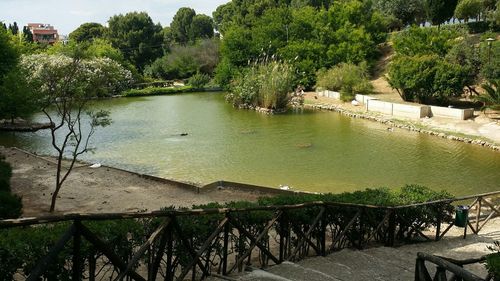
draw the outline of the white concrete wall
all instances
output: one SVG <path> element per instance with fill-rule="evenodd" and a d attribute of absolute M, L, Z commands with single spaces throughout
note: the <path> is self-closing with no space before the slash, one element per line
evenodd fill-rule
<path fill-rule="evenodd" d="M 379 100 L 377 98 L 359 94 L 355 94 L 355 100 L 362 104 L 364 104 L 367 111 L 372 111 L 390 115 L 397 117 L 412 118 L 416 119 L 420 118 L 436 116 L 461 120 L 465 120 L 474 117 L 474 109 L 460 109 L 444 107 L 421 105 L 415 105 L 392 103 Z M 340 100 L 340 92 L 325 90 L 318 92 L 318 95 L 338 100 Z"/>
<path fill-rule="evenodd" d="M 414 118 L 415 119 L 423 118 L 427 116 L 428 116 L 429 110 L 429 106 L 421 105 L 416 105 L 400 104 L 394 103 L 393 106 L 393 111 L 392 115 L 398 117 Z"/>
<path fill-rule="evenodd" d="M 326 97 L 338 100 L 340 100 L 340 93 L 335 91 L 334 91 L 327 90 L 323 91 L 323 96 Z"/>
<path fill-rule="evenodd" d="M 474 111 L 471 107 L 471 109 L 461 109 L 444 107 L 434 106 L 430 106 L 431 110 L 430 114 L 428 115 L 431 117 L 439 117 L 450 118 L 460 120 L 465 120 L 470 118 L 474 116 Z"/>
<path fill-rule="evenodd" d="M 374 99 L 370 99 L 372 100 L 368 100 L 366 104 L 366 109 L 369 111 L 374 111 L 390 115 L 394 114 L 393 113 L 393 103 L 382 101 Z"/>
<path fill-rule="evenodd" d="M 366 104 L 368 100 L 376 99 L 377 101 L 377 98 L 372 97 L 364 95 L 358 94 L 355 95 L 355 100 L 359 102 L 359 103 Z"/>

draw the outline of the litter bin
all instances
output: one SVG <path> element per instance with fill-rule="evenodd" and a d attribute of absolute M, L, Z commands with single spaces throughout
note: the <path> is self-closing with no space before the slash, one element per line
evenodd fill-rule
<path fill-rule="evenodd" d="M 469 206 L 459 206 L 456 208 L 455 219 L 455 225 L 459 227 L 466 227 L 468 219 Z"/>

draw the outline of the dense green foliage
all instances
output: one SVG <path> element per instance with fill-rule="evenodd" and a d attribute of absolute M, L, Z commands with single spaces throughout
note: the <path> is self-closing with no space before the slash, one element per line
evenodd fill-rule
<path fill-rule="evenodd" d="M 265 62 L 258 63 L 247 69 L 240 75 L 234 79 L 230 92 L 226 97 L 227 100 L 233 103 L 233 105 L 245 108 L 259 107 L 281 111 L 286 109 L 291 98 L 290 92 L 292 92 L 295 80 L 295 69 L 287 63 L 273 61 L 269 62 Z"/>
<path fill-rule="evenodd" d="M 206 74 L 201 73 L 197 73 L 189 78 L 188 81 L 188 85 L 189 85 L 196 89 L 203 89 L 205 85 L 209 83 L 210 81 L 210 77 Z"/>
<path fill-rule="evenodd" d="M 318 76 L 317 80 L 316 87 L 333 91 L 339 91 L 341 95 L 341 99 L 344 101 L 349 101 L 353 100 L 356 94 L 371 94 L 373 87 L 368 78 L 368 73 L 366 68 L 366 64 L 357 65 L 342 63 L 328 70 L 320 70 L 317 75 Z"/>
<path fill-rule="evenodd" d="M 424 22 L 426 17 L 425 12 L 425 5 L 424 0 L 375 0 L 374 3 L 375 7 L 383 13 L 387 17 L 391 20 L 389 23 L 389 27 L 392 29 L 399 29 L 404 27 L 408 25 L 417 24 Z"/>
<path fill-rule="evenodd" d="M 377 44 L 385 41 L 386 31 L 386 23 L 382 15 L 374 9 L 369 1 L 350 0 L 335 2 L 326 9 L 321 9 L 308 5 L 297 8 L 286 3 L 251 4 L 246 1 L 234 1 L 218 8 L 214 15 L 216 23 L 223 35 L 221 50 L 221 63 L 216 71 L 219 82 L 227 82 L 243 68 L 248 66 L 249 61 L 254 61 L 263 56 L 274 56 L 286 61 L 296 68 L 298 74 L 297 83 L 309 88 L 315 85 L 316 71 L 321 68 L 329 68 L 342 62 L 357 63 L 364 61 L 372 62 L 377 56 Z"/>
<path fill-rule="evenodd" d="M 12 174 L 12 170 L 10 165 L 5 161 L 4 157 L 0 153 L 0 219 L 16 218 L 20 216 L 22 211 L 22 203 L 20 197 L 11 193 L 10 182 Z"/>
<path fill-rule="evenodd" d="M 488 270 L 489 274 L 493 277 L 493 281 L 499 281 L 500 279 L 500 241 L 495 241 L 493 246 L 488 247 L 490 250 L 494 252 L 494 253 L 488 255 L 486 259 L 486 267 Z"/>
<path fill-rule="evenodd" d="M 161 55 L 163 51 L 162 48 L 163 39 L 161 26 L 158 24 L 154 24 L 152 20 L 146 12 L 132 12 L 125 15 L 115 15 L 109 19 L 108 37 L 114 47 L 118 49 L 122 52 L 126 59 L 133 63 L 139 70 L 143 70 L 145 66 L 149 64 Z"/>
<path fill-rule="evenodd" d="M 158 79 L 186 79 L 197 73 L 212 75 L 213 72 L 219 61 L 219 41 L 216 39 L 206 39 L 198 41 L 194 44 L 184 46 L 178 45 L 172 46 L 169 53 L 162 57 L 156 60 L 143 71 L 146 76 Z"/>
<path fill-rule="evenodd" d="M 201 14 L 197 14 L 193 9 L 184 7 L 179 9 L 174 17 L 172 22 L 170 25 L 170 29 L 171 37 L 175 43 L 181 44 L 194 43 L 199 39 L 208 39 L 214 37 L 214 27 L 213 20 L 209 17 L 205 15 Z"/>
<path fill-rule="evenodd" d="M 477 45 L 469 34 L 462 27 L 448 28 L 439 30 L 435 28 L 424 28 L 412 27 L 401 32 L 393 37 L 394 50 L 396 54 L 389 67 L 388 74 L 389 85 L 398 91 L 404 101 L 416 101 L 422 103 L 432 103 L 445 104 L 452 98 L 461 96 L 466 88 L 476 94 L 475 86 L 484 78 L 496 77 L 498 71 L 491 69 L 498 64 L 497 58 L 492 53 L 484 41 Z M 496 48 L 494 43 L 492 49 Z"/>
<path fill-rule="evenodd" d="M 198 90 L 191 86 L 184 86 L 182 87 L 169 88 L 159 87 L 149 87 L 142 89 L 130 89 L 122 92 L 122 95 L 126 97 L 142 96 L 161 95 L 177 94 L 178 93 L 193 92 Z"/>
<path fill-rule="evenodd" d="M 17 46 L 15 36 L 9 34 L 9 32 L 0 28 L 0 55 L 1 59 L 0 64 L 0 119 L 4 118 L 9 119 L 13 122 L 15 117 L 25 117 L 35 111 L 36 107 L 36 100 L 31 89 L 27 86 L 25 76 L 26 74 L 19 70 L 17 66 L 21 50 L 18 44 Z"/>
<path fill-rule="evenodd" d="M 500 110 L 500 79 L 496 80 L 493 80 L 488 82 L 482 85 L 483 90 L 484 88 L 484 93 L 476 97 L 477 98 L 475 99 L 483 104 L 482 109 L 483 111 L 487 109 L 498 110 Z"/>
<path fill-rule="evenodd" d="M 104 26 L 98 23 L 85 23 L 81 25 L 76 29 L 68 35 L 70 39 L 79 43 L 84 42 L 91 42 L 95 39 L 99 38 L 103 38 L 105 37 L 106 29 Z"/>
<path fill-rule="evenodd" d="M 479 0 L 460 0 L 455 10 L 454 15 L 457 19 L 464 20 L 468 23 L 468 20 L 472 18 L 476 18 L 481 12 L 483 8 L 483 1 Z"/>
<path fill-rule="evenodd" d="M 458 2 L 458 0 L 425 0 L 426 2 L 427 19 L 434 25 L 440 25 L 451 19 L 453 15 Z"/>

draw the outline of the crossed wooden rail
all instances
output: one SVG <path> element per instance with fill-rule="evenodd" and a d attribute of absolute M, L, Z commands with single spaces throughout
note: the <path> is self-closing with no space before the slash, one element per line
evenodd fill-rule
<path fill-rule="evenodd" d="M 459 281 L 457 280 L 466 281 L 488 281 L 492 279 L 492 276 L 487 276 L 486 278 L 482 278 L 464 269 L 463 266 L 466 265 L 483 262 L 487 259 L 485 256 L 476 259 L 460 260 L 456 260 L 419 252 L 417 255 L 415 270 L 415 281 Z M 428 268 L 427 269 L 426 261 L 436 266 L 433 279 Z"/>
<path fill-rule="evenodd" d="M 169 210 L 139 213 L 70 214 L 0 221 L 0 229 L 31 226 L 61 222 L 73 222 L 66 231 L 31 271 L 26 280 L 40 280 L 46 271 L 71 240 L 71 265 L 72 280 L 81 280 L 86 276 L 92 281 L 98 277 L 113 280 L 160 280 L 184 280 L 191 273 L 190 280 L 202 279 L 211 275 L 227 275 L 237 270 L 241 271 L 245 264 L 257 263 L 262 267 L 280 263 L 286 260 L 297 260 L 312 255 L 325 255 L 330 252 L 347 247 L 362 248 L 371 243 L 393 246 L 397 243 L 404 243 L 408 238 L 417 237 L 432 240 L 425 228 L 431 224 L 435 226 L 435 240 L 442 239 L 454 225 L 450 212 L 452 204 L 472 200 L 471 209 L 465 230 L 470 229 L 477 235 L 491 218 L 500 215 L 500 208 L 490 199 L 500 197 L 500 191 L 471 196 L 393 207 L 323 202 L 312 202 L 294 205 L 266 206 L 238 209 Z M 159 219 L 158 225 L 147 237 L 142 245 L 135 247 L 132 256 L 126 260 L 115 253 L 109 242 L 102 239 L 85 225 L 85 221 L 116 220 L 122 219 Z M 217 216 L 217 225 L 202 243 L 195 243 L 191 237 L 187 237 L 180 220 L 187 217 L 192 218 L 201 216 Z M 83 238 L 104 256 L 107 260 L 101 263 L 91 262 L 86 263 L 82 253 Z M 240 215 L 263 212 L 269 215 L 269 219 L 251 227 Z M 432 219 L 432 223 L 412 219 L 411 213 L 421 210 L 429 211 L 437 216 Z M 112 266 L 116 274 L 100 275 L 95 271 L 97 266 Z M 308 212 L 310 221 L 297 221 L 296 212 Z M 444 231 L 440 231 L 443 224 L 448 224 Z M 187 255 L 187 261 L 183 261 L 183 254 Z"/>

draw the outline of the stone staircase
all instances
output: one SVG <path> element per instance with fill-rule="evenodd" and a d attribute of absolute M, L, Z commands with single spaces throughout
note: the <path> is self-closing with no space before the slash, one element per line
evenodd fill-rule
<path fill-rule="evenodd" d="M 500 219 L 496 219 L 492 224 L 484 228 L 479 235 L 468 235 L 466 240 L 461 237 L 461 231 L 456 231 L 450 236 L 438 242 L 430 242 L 406 245 L 394 248 L 384 247 L 377 247 L 361 250 L 344 249 L 324 257 L 312 257 L 294 263 L 288 262 L 262 269 L 251 268 L 246 272 L 230 276 L 225 280 L 254 281 L 288 281 L 351 280 L 355 281 L 368 280 L 414 280 L 414 271 L 417 252 L 424 252 L 446 257 L 457 259 L 477 258 L 489 253 L 487 246 L 493 245 L 493 241 L 500 240 Z M 479 264 L 465 266 L 466 269 L 481 277 L 485 277 L 487 272 L 483 265 Z M 434 270 L 434 265 L 429 265 L 428 270 Z M 223 280 L 217 278 L 211 280 Z"/>

